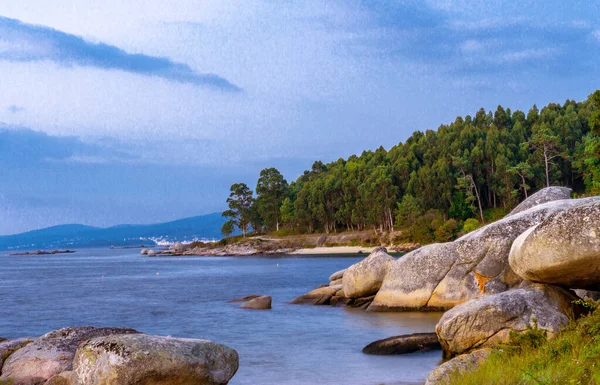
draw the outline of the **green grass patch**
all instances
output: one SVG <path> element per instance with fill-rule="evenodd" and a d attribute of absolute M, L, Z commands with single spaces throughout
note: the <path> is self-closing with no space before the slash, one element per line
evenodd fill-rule
<path fill-rule="evenodd" d="M 600 385 L 600 311 L 597 303 L 580 301 L 580 304 L 592 310 L 590 314 L 570 323 L 568 327 L 553 340 L 547 340 L 545 333 L 541 330 L 535 327 L 520 335 L 512 334 L 510 343 L 495 350 L 487 361 L 481 365 L 474 371 L 464 374 L 455 373 L 450 379 L 448 385 L 514 385 L 525 384 L 548 385 L 552 384 L 571 385 Z"/>

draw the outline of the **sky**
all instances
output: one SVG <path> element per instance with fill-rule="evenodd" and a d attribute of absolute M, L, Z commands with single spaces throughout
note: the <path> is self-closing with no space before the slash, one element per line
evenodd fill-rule
<path fill-rule="evenodd" d="M 0 234 L 10 234 L 65 223 L 107 226 L 125 223 L 154 223 L 224 210 L 230 184 L 241 181 L 254 188 L 261 168 L 276 166 L 290 182 L 295 179 L 316 160 L 330 161 L 381 146 L 388 149 L 418 130 L 434 129 L 461 116 L 474 113 L 481 107 L 494 110 L 497 105 L 523 110 L 568 99 L 583 100 L 600 86 L 600 0 L 493 1 L 441 0 L 326 0 L 317 1 L 247 0 L 102 0 L 3 0 L 0 4 Z"/>

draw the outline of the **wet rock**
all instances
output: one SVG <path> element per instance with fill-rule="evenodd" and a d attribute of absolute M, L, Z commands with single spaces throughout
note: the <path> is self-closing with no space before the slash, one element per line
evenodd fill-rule
<path fill-rule="evenodd" d="M 490 348 L 484 348 L 471 352 L 473 353 L 463 354 L 458 356 L 442 364 L 430 372 L 426 380 L 425 385 L 446 385 L 448 381 L 453 374 L 463 374 L 473 370 L 487 360 L 492 351 Z"/>
<path fill-rule="evenodd" d="M 384 247 L 378 247 L 366 258 L 359 262 L 349 267 L 343 274 L 343 289 L 346 296 L 350 298 L 356 298 L 371 295 L 377 293 L 385 277 L 395 260 L 392 256 L 389 255 Z"/>
<path fill-rule="evenodd" d="M 142 249 L 140 252 L 141 255 L 147 255 L 149 251 L 148 249 Z"/>
<path fill-rule="evenodd" d="M 146 254 L 151 257 L 153 257 L 157 255 L 156 251 L 152 250 L 148 250 Z"/>
<path fill-rule="evenodd" d="M 513 241 L 529 228 L 538 224 L 556 213 L 599 200 L 600 197 L 552 201 L 506 217 L 498 221 L 485 226 L 450 243 L 427 245 L 403 256 L 396 261 L 388 273 L 369 310 L 379 311 L 394 310 L 446 310 L 466 301 L 488 295 L 502 292 L 521 283 L 522 278 L 515 273 L 509 264 L 508 259 Z"/>
<path fill-rule="evenodd" d="M 522 333 L 527 331 L 529 327 L 538 327 L 546 331 L 549 338 L 555 337 L 569 322 L 569 316 L 576 315 L 578 310 L 572 302 L 577 299 L 573 293 L 565 289 L 547 285 L 533 284 L 524 288 L 514 289 L 502 293 L 468 301 L 455 307 L 444 314 L 436 326 L 436 331 L 444 352 L 444 357 L 450 357 L 484 347 L 492 347 L 508 342 L 510 332 Z"/>
<path fill-rule="evenodd" d="M 512 269 L 522 278 L 535 282 L 544 283 L 579 289 L 600 290 L 600 200 L 591 203 L 567 209 L 553 214 L 536 226 L 532 227 L 522 234 L 515 240 L 510 253 L 509 262 Z"/>
<path fill-rule="evenodd" d="M 404 354 L 419 351 L 427 351 L 437 349 L 442 349 L 436 333 L 416 333 L 414 334 L 397 336 L 391 337 L 373 342 L 368 345 L 362 350 L 364 354 L 381 355 L 387 355 Z"/>
<path fill-rule="evenodd" d="M 79 344 L 94 337 L 116 334 L 137 333 L 134 329 L 114 328 L 96 328 L 88 326 L 86 327 L 71 327 L 57 330 L 49 333 L 26 345 L 9 356 L 4 363 L 0 381 L 11 381 L 15 383 L 29 379 L 41 379 L 46 380 L 64 371 L 72 369 L 72 361 Z"/>
<path fill-rule="evenodd" d="M 271 309 L 272 299 L 270 296 L 258 296 L 260 297 L 254 298 L 245 303 L 240 306 L 240 308 L 245 309 L 249 309 L 262 310 Z"/>
<path fill-rule="evenodd" d="M 136 385 L 143 384 L 186 385 L 210 385 L 227 384 L 238 369 L 239 361 L 237 352 L 227 346 L 204 340 L 170 338 L 138 334 L 94 338 L 83 344 L 77 351 L 73 364 L 76 380 L 75 385 Z"/>
<path fill-rule="evenodd" d="M 249 295 L 247 296 L 241 297 L 230 300 L 228 303 L 245 302 L 260 297 L 260 295 Z"/>

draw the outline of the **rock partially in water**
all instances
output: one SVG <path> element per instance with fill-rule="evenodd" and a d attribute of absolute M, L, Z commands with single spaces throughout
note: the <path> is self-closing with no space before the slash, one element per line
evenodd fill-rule
<path fill-rule="evenodd" d="M 529 228 L 542 222 L 558 212 L 600 200 L 600 197 L 552 201 L 506 217 L 496 222 L 492 223 L 449 243 L 428 245 L 405 255 L 396 261 L 388 273 L 369 310 L 381 311 L 392 310 L 446 310 L 466 301 L 487 295 L 502 292 L 519 284 L 523 280 L 511 268 L 508 262 L 508 257 L 514 240 Z"/>
<path fill-rule="evenodd" d="M 227 384 L 238 369 L 239 359 L 237 352 L 227 346 L 204 340 L 180 339 L 139 334 L 94 338 L 84 343 L 77 351 L 73 364 L 73 370 L 76 375 L 75 385 L 136 385 L 143 384 L 186 385 L 214 385 Z"/>
<path fill-rule="evenodd" d="M 536 226 L 532 227 L 517 238 L 512 247 L 509 259 L 510 266 L 519 276 L 530 281 L 550 284 L 579 289 L 600 290 L 600 200 L 588 204 L 570 208 L 553 214 Z"/>
<path fill-rule="evenodd" d="M 39 338 L 16 351 L 8 357 L 3 366 L 0 381 L 12 381 L 16 383 L 30 379 L 41 379 L 46 380 L 60 373 L 71 369 L 73 358 L 78 347 L 82 342 L 95 337 L 117 334 L 139 333 L 133 329 L 117 328 L 95 328 L 87 325 L 86 327 L 71 327 L 57 330 L 49 333 Z"/>
<path fill-rule="evenodd" d="M 260 295 L 256 295 L 252 294 L 253 295 L 249 295 L 242 297 L 236 298 L 228 301 L 228 303 L 245 302 L 249 301 L 256 298 L 260 297 Z"/>
<path fill-rule="evenodd" d="M 568 323 L 570 318 L 578 313 L 578 308 L 573 303 L 577 298 L 573 293 L 565 289 L 547 285 L 533 284 L 524 288 L 514 289 L 502 293 L 468 301 L 453 308 L 445 313 L 436 326 L 436 332 L 443 348 L 445 357 L 450 357 L 484 347 L 494 347 L 502 343 L 508 342 L 510 332 L 522 333 L 527 331 L 529 327 L 538 327 L 546 331 L 549 339 L 555 337 Z"/>
<path fill-rule="evenodd" d="M 321 305 L 325 305 L 329 304 L 330 299 L 334 296 L 339 289 L 334 287 L 329 286 L 325 286 L 314 290 L 293 300 L 290 304 L 300 304 Z"/>
<path fill-rule="evenodd" d="M 389 255 L 384 247 L 378 247 L 366 258 L 359 262 L 349 267 L 343 274 L 343 288 L 345 295 L 349 298 L 356 298 L 363 297 L 375 294 L 380 288 L 385 277 L 395 260 L 392 256 Z"/>
<path fill-rule="evenodd" d="M 148 249 L 142 249 L 140 252 L 141 255 L 147 255 L 149 251 Z"/>
<path fill-rule="evenodd" d="M 245 309 L 264 310 L 271 309 L 272 302 L 272 298 L 269 296 L 261 296 L 254 298 L 241 305 L 240 308 Z"/>
<path fill-rule="evenodd" d="M 482 348 L 467 354 L 460 355 L 446 362 L 432 370 L 427 377 L 425 385 L 446 385 L 448 381 L 453 374 L 463 374 L 471 371 L 475 369 L 480 365 L 487 360 L 492 351 L 490 348 Z"/>
<path fill-rule="evenodd" d="M 397 336 L 391 337 L 373 342 L 368 345 L 362 350 L 364 354 L 381 355 L 391 355 L 411 353 L 418 351 L 427 351 L 437 349 L 442 349 L 436 333 L 413 333 L 415 334 Z"/>
<path fill-rule="evenodd" d="M 342 278 L 332 281 L 331 280 L 329 286 L 334 286 L 343 285 L 343 279 Z"/>

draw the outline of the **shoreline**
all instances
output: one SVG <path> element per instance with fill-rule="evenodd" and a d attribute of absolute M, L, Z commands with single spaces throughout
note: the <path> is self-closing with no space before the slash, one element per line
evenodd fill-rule
<path fill-rule="evenodd" d="M 347 254 L 369 254 L 376 248 L 374 247 L 348 246 L 335 246 L 327 247 L 323 246 L 323 247 L 306 248 L 302 248 L 294 250 L 284 254 L 287 255 L 324 255 Z"/>

